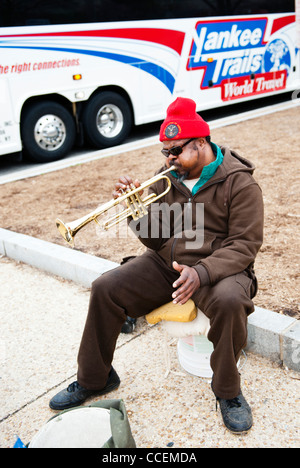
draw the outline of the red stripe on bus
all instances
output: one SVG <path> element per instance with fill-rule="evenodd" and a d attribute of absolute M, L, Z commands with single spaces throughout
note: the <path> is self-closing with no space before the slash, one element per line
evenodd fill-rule
<path fill-rule="evenodd" d="M 119 38 L 139 40 L 160 44 L 168 47 L 174 50 L 180 55 L 182 50 L 185 34 L 184 32 L 173 30 L 154 28 L 126 28 L 122 29 L 107 29 L 101 30 L 81 31 L 59 32 L 35 34 L 14 35 L 0 36 L 1 37 L 62 37 L 66 36 L 79 37 L 102 37 Z"/>
<path fill-rule="evenodd" d="M 296 15 L 292 15 L 290 16 L 279 18 L 274 20 L 272 28 L 271 35 L 273 34 L 284 27 L 296 21 Z"/>

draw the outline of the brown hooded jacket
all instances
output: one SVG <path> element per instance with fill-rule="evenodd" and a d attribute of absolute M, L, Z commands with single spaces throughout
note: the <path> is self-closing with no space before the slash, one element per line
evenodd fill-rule
<path fill-rule="evenodd" d="M 187 187 L 171 174 L 167 174 L 172 183 L 170 191 L 162 198 L 148 207 L 149 214 L 137 222 L 130 221 L 130 225 L 146 247 L 154 251 L 171 267 L 175 259 L 178 263 L 194 267 L 199 275 L 201 285 L 212 285 L 224 278 L 246 270 L 251 274 L 253 270 L 254 261 L 263 240 L 263 203 L 261 190 L 252 175 L 255 168 L 253 164 L 240 156 L 236 152 L 224 147 L 220 147 L 224 156 L 223 161 L 211 179 L 207 182 L 193 195 Z M 161 193 L 166 187 L 166 180 L 160 180 L 150 187 L 150 192 Z"/>

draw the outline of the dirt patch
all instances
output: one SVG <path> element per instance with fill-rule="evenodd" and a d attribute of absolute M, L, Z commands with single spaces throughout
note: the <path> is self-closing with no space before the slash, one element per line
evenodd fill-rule
<path fill-rule="evenodd" d="M 265 233 L 264 242 L 256 261 L 256 271 L 259 281 L 259 291 L 255 301 L 256 305 L 300 319 L 299 254 L 299 231 L 300 217 L 299 170 L 300 166 L 299 155 L 300 138 L 299 125 L 299 107 L 294 109 L 277 113 L 212 131 L 212 138 L 214 142 L 228 146 L 237 151 L 256 165 L 255 177 L 263 191 L 265 207 Z M 61 217 L 63 221 L 70 222 L 92 211 L 99 205 L 111 199 L 112 188 L 119 175 L 128 173 L 142 181 L 149 179 L 162 164 L 161 144 L 92 162 L 0 186 L 0 227 L 62 245 L 67 245 L 58 233 L 55 224 L 56 217 Z M 81 230 L 75 238 L 78 250 L 118 262 L 124 257 L 130 255 L 138 255 L 144 251 L 144 247 L 128 231 L 125 224 L 105 233 L 94 223 Z"/>

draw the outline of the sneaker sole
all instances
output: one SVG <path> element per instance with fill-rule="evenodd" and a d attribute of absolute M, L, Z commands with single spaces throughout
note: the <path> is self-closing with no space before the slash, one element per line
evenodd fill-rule
<path fill-rule="evenodd" d="M 119 387 L 121 381 L 117 381 L 119 382 L 112 383 L 101 390 L 93 392 L 92 394 L 88 395 L 78 403 L 72 403 L 63 405 L 60 407 L 57 406 L 52 404 L 50 400 L 49 406 L 52 410 L 59 411 L 63 411 L 63 410 L 72 408 L 80 406 L 83 403 L 89 399 L 91 399 L 98 396 L 102 396 L 115 390 Z"/>
<path fill-rule="evenodd" d="M 242 431 L 235 431 L 229 428 L 224 424 L 224 425 L 228 431 L 234 435 L 242 435 L 246 434 L 251 430 L 252 426 L 248 429 L 246 429 Z"/>

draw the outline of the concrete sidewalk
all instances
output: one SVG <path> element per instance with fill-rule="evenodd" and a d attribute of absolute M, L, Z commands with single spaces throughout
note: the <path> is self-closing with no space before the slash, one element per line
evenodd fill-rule
<path fill-rule="evenodd" d="M 47 272 L 75 282 L 89 288 L 92 281 L 106 271 L 116 267 L 116 263 L 74 250 L 68 247 L 64 247 L 25 235 L 12 232 L 4 229 L 0 229 L 0 254 L 4 255 L 15 260 L 23 262 Z M 254 313 L 249 317 L 248 336 L 248 350 L 255 352 L 276 362 L 281 363 L 286 367 L 300 372 L 300 322 L 294 318 L 257 307 Z"/>
<path fill-rule="evenodd" d="M 248 435 L 234 436 L 224 428 L 219 410 L 215 412 L 215 400 L 210 388 L 210 381 L 189 375 L 179 368 L 175 343 L 169 346 L 171 357 L 171 373 L 165 378 L 164 336 L 159 326 L 149 327 L 144 319 L 140 319 L 133 334 L 120 336 L 113 364 L 121 378 L 121 387 L 104 398 L 122 398 L 125 403 L 134 437 L 138 447 L 162 448 L 172 441 L 174 448 L 229 447 L 300 447 L 299 373 L 300 350 L 299 337 L 299 321 L 262 309 L 258 309 L 249 319 L 249 346 L 247 352 L 247 359 L 243 358 L 241 373 L 243 391 L 253 409 L 254 425 Z M 29 442 L 33 436 L 54 413 L 48 406 L 49 399 L 76 378 L 76 358 L 89 300 L 89 286 L 93 278 L 116 265 L 109 262 L 63 247 L 0 229 L 0 276 L 2 288 L 1 301 L 0 375 L 1 406 L 0 415 L 0 447 L 13 447 L 15 433 L 25 442 Z"/>

